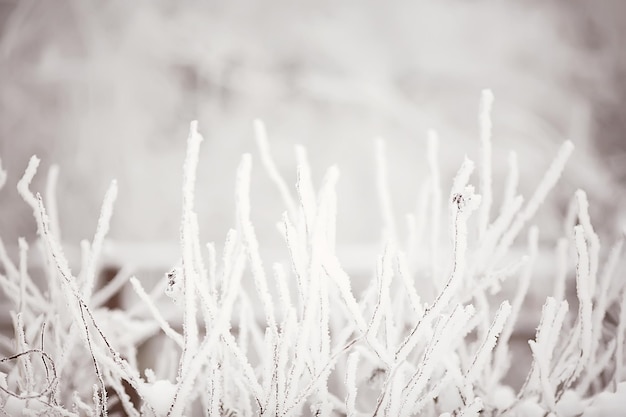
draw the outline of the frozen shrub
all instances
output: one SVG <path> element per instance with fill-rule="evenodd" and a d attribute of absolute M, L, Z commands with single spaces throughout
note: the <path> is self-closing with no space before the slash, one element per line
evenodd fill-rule
<path fill-rule="evenodd" d="M 501 207 L 495 209 L 491 177 L 491 92 L 484 91 L 481 113 L 481 151 L 477 191 L 470 182 L 476 164 L 465 159 L 447 195 L 440 190 L 436 133 L 430 132 L 428 155 L 431 179 L 421 196 L 420 211 L 407 217 L 405 226 L 394 218 L 388 185 L 384 142 L 377 143 L 378 188 L 383 218 L 383 246 L 371 281 L 360 295 L 337 257 L 335 240 L 338 168 L 329 167 L 319 188 L 314 187 L 304 148 L 297 148 L 298 169 L 295 190 L 288 185 L 274 164 L 262 122 L 254 123 L 261 163 L 275 184 L 287 210 L 278 226 L 290 254 L 290 264 L 273 263 L 271 275 L 261 258 L 249 201 L 252 156 L 243 155 L 236 177 L 236 225 L 228 234 L 220 255 L 214 244 L 201 245 L 194 206 L 195 178 L 202 137 L 195 122 L 191 124 L 183 173 L 180 263 L 148 293 L 138 279 L 121 274 L 100 288 L 95 284 L 101 255 L 118 188 L 114 181 L 105 196 L 93 241 L 81 243 L 81 269 L 73 272 L 61 247 L 53 193 L 35 194 L 29 188 L 40 160 L 33 156 L 17 188 L 34 213 L 40 239 L 33 244 L 43 255 L 46 282 L 38 286 L 28 270 L 29 244 L 20 239 L 18 262 L 13 262 L 0 244 L 1 287 L 10 302 L 14 336 L 0 339 L 4 351 L 0 371 L 0 410 L 6 415 L 103 416 L 107 415 L 150 416 L 363 416 L 470 416 L 487 415 L 544 416 L 606 415 L 623 411 L 626 290 L 616 278 L 623 242 L 615 242 L 601 266 L 601 244 L 589 217 L 586 193 L 577 191 L 554 261 L 555 292 L 545 300 L 534 339 L 528 341 L 533 360 L 522 387 L 514 390 L 506 376 L 517 365 L 510 349 L 517 321 L 526 314 L 522 305 L 543 248 L 539 244 L 539 230 L 530 223 L 548 193 L 554 188 L 574 145 L 565 141 L 532 195 L 526 201 L 517 192 L 517 165 L 512 157 Z M 150 314 L 139 314 L 135 308 L 109 310 L 105 302 L 111 294 L 126 288 L 127 281 Z M 156 335 L 166 338 L 151 368 L 142 368 L 139 345 Z M 572 251 L 578 305 L 571 310 L 565 292 Z M 182 314 L 182 327 L 170 321 L 161 306 L 164 293 L 173 299 L 166 302 Z M 510 300 L 496 301 L 505 280 L 519 280 Z M 440 233 L 441 207 L 447 206 L 448 240 Z M 523 256 L 511 250 L 527 230 Z M 47 190 L 54 190 L 55 173 Z"/>

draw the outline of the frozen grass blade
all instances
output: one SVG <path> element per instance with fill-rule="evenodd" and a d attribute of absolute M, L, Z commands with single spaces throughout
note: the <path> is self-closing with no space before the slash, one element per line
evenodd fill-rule
<path fill-rule="evenodd" d="M 238 169 L 237 180 L 237 205 L 238 219 L 242 237 L 249 258 L 255 285 L 259 294 L 264 310 L 267 324 L 275 336 L 277 333 L 277 327 L 274 310 L 274 305 L 270 294 L 266 276 L 260 255 L 258 243 L 254 229 L 250 220 L 250 202 L 249 197 L 251 162 L 251 156 L 247 154 L 243 156 Z"/>
<path fill-rule="evenodd" d="M 383 242 L 395 242 L 397 238 L 396 222 L 391 201 L 389 186 L 388 171 L 386 149 L 386 145 L 384 139 L 376 139 L 376 167 L 377 177 L 376 184 L 383 221 Z"/>
<path fill-rule="evenodd" d="M 484 340 L 475 355 L 471 365 L 466 374 L 466 378 L 469 382 L 473 383 L 478 380 L 487 365 L 492 352 L 496 344 L 504 326 L 511 312 L 511 306 L 508 301 L 504 301 L 499 308 Z"/>
<path fill-rule="evenodd" d="M 297 180 L 296 187 L 300 201 L 300 208 L 304 217 L 304 224 L 308 236 L 312 235 L 315 222 L 316 206 L 316 197 L 311 175 L 311 171 L 308 160 L 306 149 L 302 146 L 296 146 L 295 150 L 297 165 Z"/>
<path fill-rule="evenodd" d="M 613 381 L 614 381 L 615 390 L 617 391 L 618 385 L 622 382 L 625 373 L 624 362 L 624 349 L 626 337 L 626 290 L 622 290 L 622 293 L 620 306 L 619 322 L 616 333 L 617 348 L 616 349 L 616 364 Z"/>
<path fill-rule="evenodd" d="M 493 197 L 492 196 L 492 146 L 491 142 L 492 136 L 492 127 L 491 114 L 494 98 L 493 93 L 489 90 L 482 90 L 479 118 L 481 147 L 480 192 L 482 199 L 482 204 L 478 211 L 478 235 L 480 239 L 484 234 L 490 221 L 490 214 Z"/>
<path fill-rule="evenodd" d="M 430 185 L 431 218 L 430 239 L 430 248 L 432 260 L 431 265 L 431 276 L 434 283 L 438 282 L 437 270 L 439 263 L 439 255 L 438 255 L 440 243 L 439 238 L 441 223 L 440 219 L 442 208 L 442 196 L 439 161 L 438 155 L 439 141 L 437 133 L 433 130 L 428 131 L 428 162 L 431 180 Z"/>
<path fill-rule="evenodd" d="M 172 339 L 179 347 L 184 348 L 184 341 L 183 336 L 176 332 L 162 316 L 159 310 L 150 297 L 145 291 L 139 281 L 135 277 L 131 277 L 130 282 L 133 288 L 141 300 L 146 305 L 156 321 L 166 335 Z"/>
<path fill-rule="evenodd" d="M 500 341 L 494 353 L 494 367 L 492 373 L 492 378 L 496 379 L 501 377 L 508 371 L 510 364 L 510 359 L 509 342 L 514 331 L 514 327 L 519 315 L 522 310 L 522 306 L 529 288 L 533 270 L 538 251 L 538 229 L 534 226 L 529 232 L 528 242 L 529 260 L 526 264 L 519 280 L 514 299 L 510 308 L 510 319 L 506 322 L 500 335 Z M 495 379 L 490 382 L 495 384 Z"/>
<path fill-rule="evenodd" d="M 17 188 L 18 192 L 27 204 L 31 207 L 38 222 L 42 221 L 39 219 L 40 213 L 39 214 L 37 199 L 34 194 L 30 191 L 29 187 L 33 179 L 36 174 L 38 167 L 40 163 L 40 159 L 37 156 L 33 155 L 30 159 L 27 167 L 22 177 L 17 184 Z"/>
<path fill-rule="evenodd" d="M 346 381 L 347 393 L 345 403 L 346 403 L 347 417 L 357 417 L 356 402 L 357 390 L 356 381 L 356 377 L 357 365 L 359 358 L 358 352 L 354 352 L 349 355 L 347 363 L 346 376 Z"/>
<path fill-rule="evenodd" d="M 596 290 L 600 244 L 598 235 L 595 232 L 590 219 L 589 210 L 589 205 L 586 193 L 582 190 L 577 190 L 575 196 L 578 206 L 578 220 L 583 229 L 589 248 L 589 291 L 593 298 L 596 293 Z"/>
<path fill-rule="evenodd" d="M 87 301 L 91 298 L 96 278 L 96 264 L 101 254 L 103 244 L 105 237 L 109 230 L 113 210 L 113 206 L 118 194 L 117 182 L 114 180 L 111 184 L 105 195 L 97 225 L 96 231 L 92 243 L 91 243 L 87 262 L 83 277 L 83 288 L 82 290 L 83 296 Z"/>
<path fill-rule="evenodd" d="M 2 161 L 0 158 L 0 190 L 3 188 L 6 183 L 7 177 L 7 171 L 2 168 Z"/>
<path fill-rule="evenodd" d="M 496 250 L 492 263 L 497 262 L 506 253 L 517 236 L 529 219 L 533 217 L 539 207 L 544 201 L 549 192 L 554 188 L 563 170 L 566 163 L 574 149 L 574 144 L 570 141 L 566 141 L 560 148 L 555 158 L 546 172 L 535 191 L 526 205 L 517 215 L 515 219 L 506 232 Z"/>
<path fill-rule="evenodd" d="M 57 236 L 58 239 L 61 240 L 61 231 L 59 221 L 57 197 L 57 191 L 56 193 L 59 173 L 59 169 L 58 165 L 51 165 L 48 172 L 46 183 L 45 202 L 48 209 L 48 215 L 50 219 L 50 229 L 53 235 Z"/>
<path fill-rule="evenodd" d="M 548 361 L 544 356 L 538 347 L 536 342 L 530 339 L 528 342 L 533 354 L 534 360 L 537 366 L 541 389 L 542 389 L 542 398 L 550 411 L 554 411 L 556 407 L 556 401 L 552 384 L 549 378 L 550 373 Z"/>
<path fill-rule="evenodd" d="M 187 151 L 183 171 L 183 204 L 181 226 L 181 240 L 184 306 L 183 332 L 184 342 L 183 355 L 178 377 L 183 378 L 187 371 L 192 358 L 198 348 L 198 331 L 196 317 L 197 310 L 196 305 L 196 286 L 195 282 L 198 273 L 195 268 L 194 241 L 198 236 L 194 234 L 193 222 L 194 196 L 195 183 L 200 144 L 203 139 L 198 132 L 198 121 L 193 121 L 190 126 L 189 134 L 187 142 Z"/>
<path fill-rule="evenodd" d="M 563 238 L 558 240 L 555 252 L 555 257 L 557 261 L 556 274 L 554 282 L 554 286 L 553 295 L 556 300 L 563 300 L 565 297 L 565 292 L 568 267 L 567 265 L 569 245 L 567 239 Z"/>
<path fill-rule="evenodd" d="M 517 155 L 515 151 L 510 151 L 508 158 L 508 171 L 505 183 L 502 202 L 500 210 L 503 213 L 513 200 L 517 194 L 517 190 L 519 179 L 519 170 L 518 166 Z"/>
<path fill-rule="evenodd" d="M 284 179 L 279 172 L 272 157 L 267 138 L 266 128 L 264 123 L 258 119 L 254 121 L 255 137 L 261 160 L 262 163 L 268 175 L 277 187 L 291 219 L 297 219 L 297 210 L 294 200 Z"/>
<path fill-rule="evenodd" d="M 579 314 L 578 318 L 580 329 L 580 359 L 574 373 L 570 378 L 574 381 L 580 374 L 586 365 L 590 355 L 593 342 L 592 338 L 593 332 L 592 311 L 593 311 L 591 286 L 592 282 L 590 268 L 590 255 L 588 246 L 584 236 L 584 226 L 575 226 L 575 241 L 578 254 L 578 264 L 576 273 L 577 285 L 577 294 L 579 301 Z"/>

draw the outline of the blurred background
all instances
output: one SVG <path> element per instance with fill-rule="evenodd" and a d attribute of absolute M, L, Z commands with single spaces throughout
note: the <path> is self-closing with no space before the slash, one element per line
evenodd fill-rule
<path fill-rule="evenodd" d="M 581 186 L 589 192 L 595 221 L 611 231 L 623 198 L 626 175 L 626 142 L 622 137 L 626 123 L 626 58 L 622 50 L 626 34 L 626 3 L 619 0 L 574 1 L 419 0 L 273 1 L 82 1 L 0 0 L 0 159 L 9 176 L 0 196 L 0 234 L 9 247 L 20 235 L 32 239 L 36 230 L 30 211 L 14 189 L 33 153 L 43 160 L 32 189 L 43 192 L 48 166 L 61 165 L 58 195 L 63 240 L 74 243 L 93 235 L 102 198 L 111 179 L 117 178 L 120 188 L 110 236 L 120 241 L 136 242 L 177 241 L 180 215 L 182 170 L 189 120 L 198 119 L 205 141 L 201 149 L 197 201 L 203 239 L 221 242 L 228 228 L 234 225 L 234 183 L 236 166 L 243 151 L 254 154 L 253 218 L 262 242 L 281 242 L 274 225 L 285 208 L 261 167 L 254 144 L 252 120 L 258 117 L 266 121 L 272 149 L 282 173 L 295 184 L 294 143 L 308 147 L 315 180 L 319 183 L 327 166 L 340 166 L 338 240 L 348 245 L 379 241 L 381 223 L 374 182 L 374 138 L 386 138 L 396 215 L 401 216 L 415 209 L 419 187 L 426 177 L 426 130 L 436 128 L 441 138 L 440 153 L 445 191 L 465 154 L 477 160 L 479 148 L 477 115 L 481 88 L 492 88 L 496 98 L 493 116 L 495 187 L 501 186 L 509 150 L 518 150 L 523 193 L 529 195 L 563 140 L 572 139 L 577 147 L 562 184 L 543 211 L 542 237 L 561 234 L 561 219 L 573 190 Z"/>
<path fill-rule="evenodd" d="M 376 192 L 374 143 L 377 136 L 386 139 L 391 191 L 397 219 L 417 209 L 419 189 L 428 176 L 426 149 L 428 128 L 439 131 L 443 195 L 466 154 L 478 163 L 479 149 L 478 113 L 481 89 L 491 88 L 495 95 L 493 118 L 494 207 L 498 207 L 510 150 L 519 151 L 521 191 L 528 198 L 563 141 L 570 138 L 577 147 L 560 183 L 536 217 L 549 259 L 555 238 L 563 234 L 563 219 L 575 188 L 584 188 L 590 196 L 592 221 L 602 235 L 614 236 L 621 230 L 626 178 L 626 79 L 626 2 L 619 0 L 389 0 L 154 1 L 0 0 L 0 160 L 9 177 L 0 193 L 0 236 L 16 261 L 17 238 L 23 235 L 31 243 L 36 235 L 32 212 L 18 195 L 15 187 L 33 153 L 43 160 L 31 189 L 43 193 L 48 169 L 53 163 L 60 166 L 58 193 L 60 225 L 67 253 L 76 255 L 79 240 L 93 237 L 103 196 L 112 179 L 118 179 L 119 188 L 110 237 L 118 242 L 117 262 L 100 271 L 103 282 L 135 271 L 144 282 L 155 281 L 177 261 L 183 161 L 189 121 L 197 119 L 205 140 L 201 149 L 196 201 L 203 241 L 223 242 L 227 230 L 235 225 L 234 200 L 235 170 L 243 152 L 253 153 L 252 216 L 264 253 L 284 246 L 275 226 L 284 211 L 279 195 L 262 169 L 255 146 L 252 122 L 256 117 L 265 120 L 273 153 L 290 186 L 296 184 L 294 145 L 303 144 L 309 151 L 314 181 L 319 184 L 327 167 L 336 163 L 342 172 L 338 187 L 338 254 L 353 277 L 367 279 L 375 265 L 373 253 L 359 250 L 380 243 L 382 221 Z M 519 360 L 530 360 L 526 340 L 533 336 L 537 317 L 527 314 L 518 336 Z M 525 311 L 539 312 L 546 294 L 529 299 Z M 8 304 L 3 301 L 0 327 L 5 334 L 9 327 Z M 552 283 L 537 278 L 531 288 L 540 293 Z M 125 301 L 112 298 L 107 307 L 114 308 Z M 131 263 L 138 271 L 118 268 Z"/>

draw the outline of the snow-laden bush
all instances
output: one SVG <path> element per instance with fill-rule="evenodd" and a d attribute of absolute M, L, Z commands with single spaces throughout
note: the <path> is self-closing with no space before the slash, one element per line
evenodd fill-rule
<path fill-rule="evenodd" d="M 183 201 L 180 241 L 182 260 L 148 293 L 139 279 L 122 274 L 100 287 L 96 286 L 101 255 L 118 188 L 114 181 L 106 194 L 93 241 L 82 243 L 80 272 L 73 272 L 60 244 L 54 193 L 56 174 L 53 170 L 45 196 L 28 189 L 40 161 L 33 156 L 17 188 L 33 211 L 40 237 L 35 244 L 44 257 L 45 284 L 40 286 L 28 267 L 29 244 L 19 240 L 19 259 L 14 263 L 0 244 L 0 286 L 12 304 L 13 338 L 0 337 L 1 348 L 10 354 L 0 360 L 0 415 L 93 416 L 113 415 L 144 416 L 337 416 L 466 416 L 489 415 L 532 416 L 624 416 L 626 292 L 618 274 L 623 240 L 614 243 L 601 266 L 601 243 L 590 221 L 586 193 L 578 190 L 566 220 L 565 237 L 545 253 L 531 219 L 556 183 L 574 146 L 565 141 L 534 192 L 526 201 L 517 191 L 517 161 L 512 156 L 501 206 L 495 209 L 491 167 L 491 94 L 485 91 L 481 113 L 481 160 L 477 175 L 479 195 L 470 183 L 475 165 L 468 158 L 462 163 L 448 195 L 441 192 L 436 134 L 431 131 L 427 151 L 431 177 L 420 196 L 420 207 L 402 227 L 393 216 L 383 141 L 378 142 L 377 162 L 379 201 L 383 217 L 383 245 L 379 258 L 361 260 L 375 269 L 374 277 L 360 295 L 352 291 L 353 283 L 337 257 L 335 240 L 338 168 L 329 168 L 319 189 L 314 187 L 304 148 L 297 148 L 298 171 L 295 191 L 286 183 L 273 162 L 262 122 L 254 123 L 260 161 L 275 184 L 287 210 L 278 226 L 290 254 L 291 264 L 274 263 L 271 275 L 264 264 L 252 221 L 249 196 L 252 156 L 243 155 L 237 174 L 235 227 L 228 233 L 220 255 L 215 244 L 201 245 L 194 206 L 195 176 L 202 137 L 192 122 L 184 166 Z M 544 301 L 534 339 L 528 341 L 533 360 L 522 387 L 516 391 L 507 381 L 507 374 L 518 365 L 510 349 L 516 322 L 533 314 L 522 309 L 540 258 L 553 260 L 553 271 L 540 278 L 553 280 L 554 293 Z M 110 310 L 105 302 L 117 291 L 128 291 L 127 282 L 144 305 Z M 570 308 L 565 292 L 570 262 L 575 268 L 577 306 Z M 168 320 L 162 306 L 164 294 L 171 298 L 167 305 L 182 312 L 182 327 Z M 147 338 L 165 338 L 153 357 L 140 350 Z M 443 205 L 448 208 L 449 239 L 439 233 Z M 515 292 L 503 292 L 505 282 L 517 279 Z M 516 244 L 527 230 L 527 245 Z M 513 247 L 524 247 L 520 257 Z M 503 294 L 511 300 L 495 301 Z"/>

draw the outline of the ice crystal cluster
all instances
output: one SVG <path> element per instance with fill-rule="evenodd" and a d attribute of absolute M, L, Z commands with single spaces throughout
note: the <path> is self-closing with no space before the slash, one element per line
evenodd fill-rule
<path fill-rule="evenodd" d="M 335 243 L 338 168 L 329 167 L 320 186 L 315 188 L 304 148 L 297 148 L 297 183 L 291 188 L 274 164 L 262 122 L 254 122 L 259 162 L 275 184 L 286 210 L 278 226 L 290 256 L 290 263 L 266 264 L 251 219 L 250 184 L 253 156 L 244 154 L 236 174 L 236 223 L 220 246 L 200 242 L 197 214 L 194 210 L 195 176 L 202 137 L 195 122 L 191 123 L 182 185 L 183 201 L 180 235 L 181 260 L 151 291 L 144 288 L 145 281 L 123 273 L 99 286 L 100 261 L 118 188 L 114 181 L 105 196 L 93 241 L 81 243 L 81 265 L 71 268 L 61 245 L 54 191 L 57 174 L 53 169 L 43 195 L 29 188 L 40 161 L 33 156 L 17 188 L 33 212 L 40 236 L 36 242 L 19 241 L 19 257 L 14 261 L 0 244 L 0 286 L 10 303 L 14 337 L 0 337 L 3 356 L 0 360 L 0 416 L 301 416 L 613 416 L 626 415 L 626 369 L 624 362 L 626 295 L 620 269 L 623 241 L 609 242 L 606 252 L 591 222 L 585 191 L 574 193 L 562 238 L 546 251 L 531 220 L 557 181 L 574 147 L 565 141 L 530 197 L 518 195 L 517 157 L 511 155 L 504 194 L 494 199 L 491 162 L 491 92 L 484 91 L 480 116 L 480 164 L 465 159 L 446 194 L 441 190 L 437 134 L 430 131 L 427 152 L 430 176 L 419 196 L 419 208 L 401 223 L 394 217 L 388 184 L 384 142 L 377 142 L 377 186 L 383 222 L 383 242 L 378 259 L 361 259 L 375 271 L 366 288 L 359 292 L 338 258 Z M 510 348 L 518 320 L 531 314 L 522 308 L 540 257 L 554 265 L 546 277 L 554 289 L 537 316 L 536 334 L 527 344 L 533 361 L 519 390 L 507 382 L 510 371 L 518 366 Z M 119 310 L 106 303 L 117 292 L 134 292 L 142 304 Z M 45 273 L 41 284 L 30 271 L 28 257 L 31 247 L 41 252 Z M 160 349 L 148 358 L 141 345 L 150 338 L 163 338 Z M 575 277 L 576 298 L 568 300 L 566 290 L 569 276 Z M 172 320 L 162 306 L 179 311 L 183 320 Z M 513 281 L 515 292 L 502 290 Z M 448 234 L 439 232 L 447 222 Z"/>

